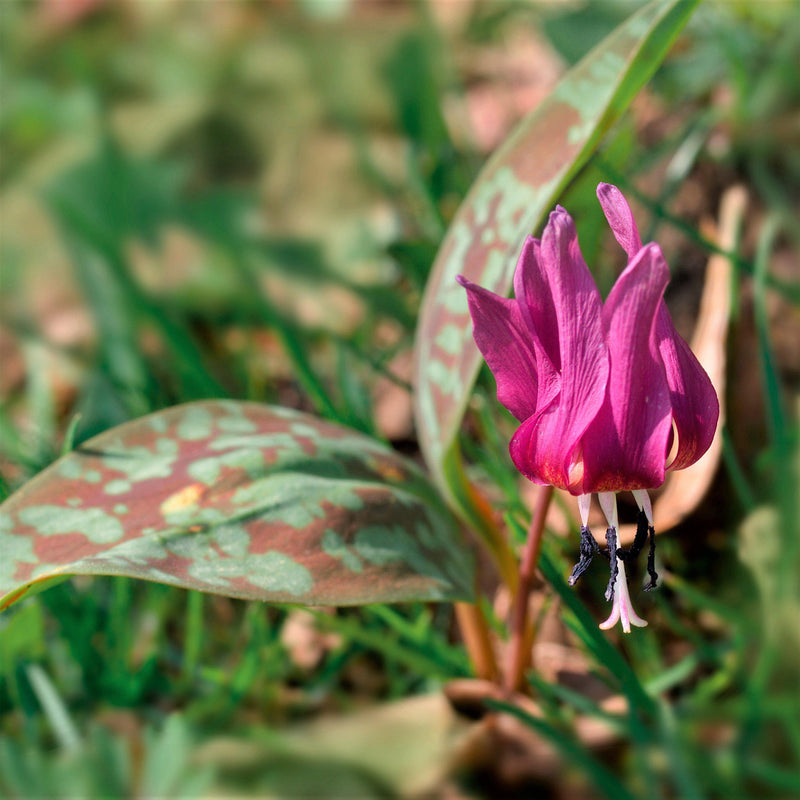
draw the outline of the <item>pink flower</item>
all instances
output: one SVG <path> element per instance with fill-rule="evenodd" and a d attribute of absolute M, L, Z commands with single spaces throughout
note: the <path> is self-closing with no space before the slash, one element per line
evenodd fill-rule
<path fill-rule="evenodd" d="M 630 209 L 620 190 L 609 184 L 599 184 L 597 194 L 614 235 L 628 255 L 628 263 L 604 303 L 579 249 L 575 225 L 561 206 L 552 212 L 541 239 L 527 238 L 514 275 L 515 299 L 503 298 L 459 276 L 459 283 L 467 289 L 475 340 L 496 379 L 498 399 L 521 423 L 510 443 L 510 453 L 516 467 L 532 481 L 562 488 L 579 497 L 582 520 L 581 560 L 570 578 L 572 583 L 585 570 L 597 547 L 587 527 L 590 493 L 598 492 L 609 524 L 607 535 L 612 571 L 607 597 L 614 600 L 614 611 L 604 627 L 621 619 L 625 630 L 645 623 L 634 614 L 625 585 L 624 562 L 640 551 L 649 534 L 651 589 L 654 585 L 652 516 L 646 490 L 662 484 L 666 470 L 684 468 L 695 462 L 712 444 L 720 406 L 709 378 L 675 328 L 663 299 L 670 272 L 658 244 L 643 245 Z M 617 547 L 616 491 L 632 490 L 641 511 L 639 532 L 630 553 Z"/>

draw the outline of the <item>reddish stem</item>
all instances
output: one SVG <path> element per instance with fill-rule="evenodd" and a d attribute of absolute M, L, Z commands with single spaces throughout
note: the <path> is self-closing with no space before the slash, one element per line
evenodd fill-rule
<path fill-rule="evenodd" d="M 519 580 L 511 611 L 511 637 L 505 682 L 505 689 L 509 692 L 519 691 L 523 689 L 525 671 L 530 664 L 531 657 L 532 637 L 528 624 L 529 599 L 541 548 L 541 544 L 547 512 L 553 495 L 553 486 L 545 486 L 539 491 L 536 506 L 525 544 L 519 574 Z"/>

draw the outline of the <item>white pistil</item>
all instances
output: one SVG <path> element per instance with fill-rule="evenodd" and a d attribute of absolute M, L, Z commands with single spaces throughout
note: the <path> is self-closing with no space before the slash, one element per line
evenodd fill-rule
<path fill-rule="evenodd" d="M 648 623 L 637 614 L 633 608 L 628 589 L 625 565 L 621 559 L 617 558 L 617 564 L 618 568 L 613 589 L 613 604 L 611 613 L 607 619 L 598 626 L 604 630 L 612 628 L 619 620 L 625 633 L 630 633 L 632 625 L 638 627 L 645 627 Z M 613 535 L 617 546 L 619 545 L 618 534 L 618 520 L 615 492 L 598 493 L 598 498 L 608 523 L 609 527 L 613 529 Z M 652 515 L 649 499 L 646 493 L 638 490 L 634 493 L 637 502 L 651 521 Z M 643 494 L 645 499 L 640 499 Z"/>
<path fill-rule="evenodd" d="M 624 563 L 618 559 L 618 571 L 614 587 L 613 607 L 610 616 L 603 622 L 599 624 L 600 629 L 607 630 L 614 626 L 620 620 L 624 633 L 630 633 L 632 625 L 639 627 L 645 627 L 649 624 L 637 614 L 633 608 L 629 594 L 628 589 Z"/>

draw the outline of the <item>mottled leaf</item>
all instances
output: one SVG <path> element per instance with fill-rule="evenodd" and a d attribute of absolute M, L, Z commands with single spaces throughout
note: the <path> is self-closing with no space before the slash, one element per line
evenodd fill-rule
<path fill-rule="evenodd" d="M 416 467 L 373 439 L 289 409 L 232 401 L 205 401 L 171 408 L 130 422 L 97 436 L 50 466 L 0 506 L 0 609 L 58 579 L 75 574 L 126 575 L 235 597 L 280 602 L 341 605 L 418 599 L 437 600 L 464 598 L 471 594 L 472 564 L 456 526 L 429 483 Z"/>
<path fill-rule="evenodd" d="M 485 166 L 457 214 L 440 249 L 425 292 L 415 345 L 416 361 L 416 419 L 425 458 L 438 481 L 444 485 L 444 462 L 454 441 L 482 358 L 473 343 L 465 291 L 454 280 L 459 273 L 501 295 L 509 292 L 516 260 L 524 239 L 551 208 L 559 192 L 586 161 L 601 138 L 657 67 L 699 0 L 662 0 L 649 4 L 624 23 L 564 76 L 551 95 L 518 126 Z"/>

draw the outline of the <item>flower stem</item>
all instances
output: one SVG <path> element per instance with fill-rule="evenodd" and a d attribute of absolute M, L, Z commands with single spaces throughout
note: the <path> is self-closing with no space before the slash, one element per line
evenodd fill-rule
<path fill-rule="evenodd" d="M 529 630 L 528 619 L 529 598 L 541 548 L 541 544 L 547 512 L 553 495 L 553 486 L 542 487 L 538 495 L 536 506 L 525 544 L 520 568 L 518 585 L 511 611 L 511 637 L 505 682 L 505 689 L 510 692 L 522 690 L 524 683 L 524 674 L 530 663 L 532 640 L 532 631 Z"/>

